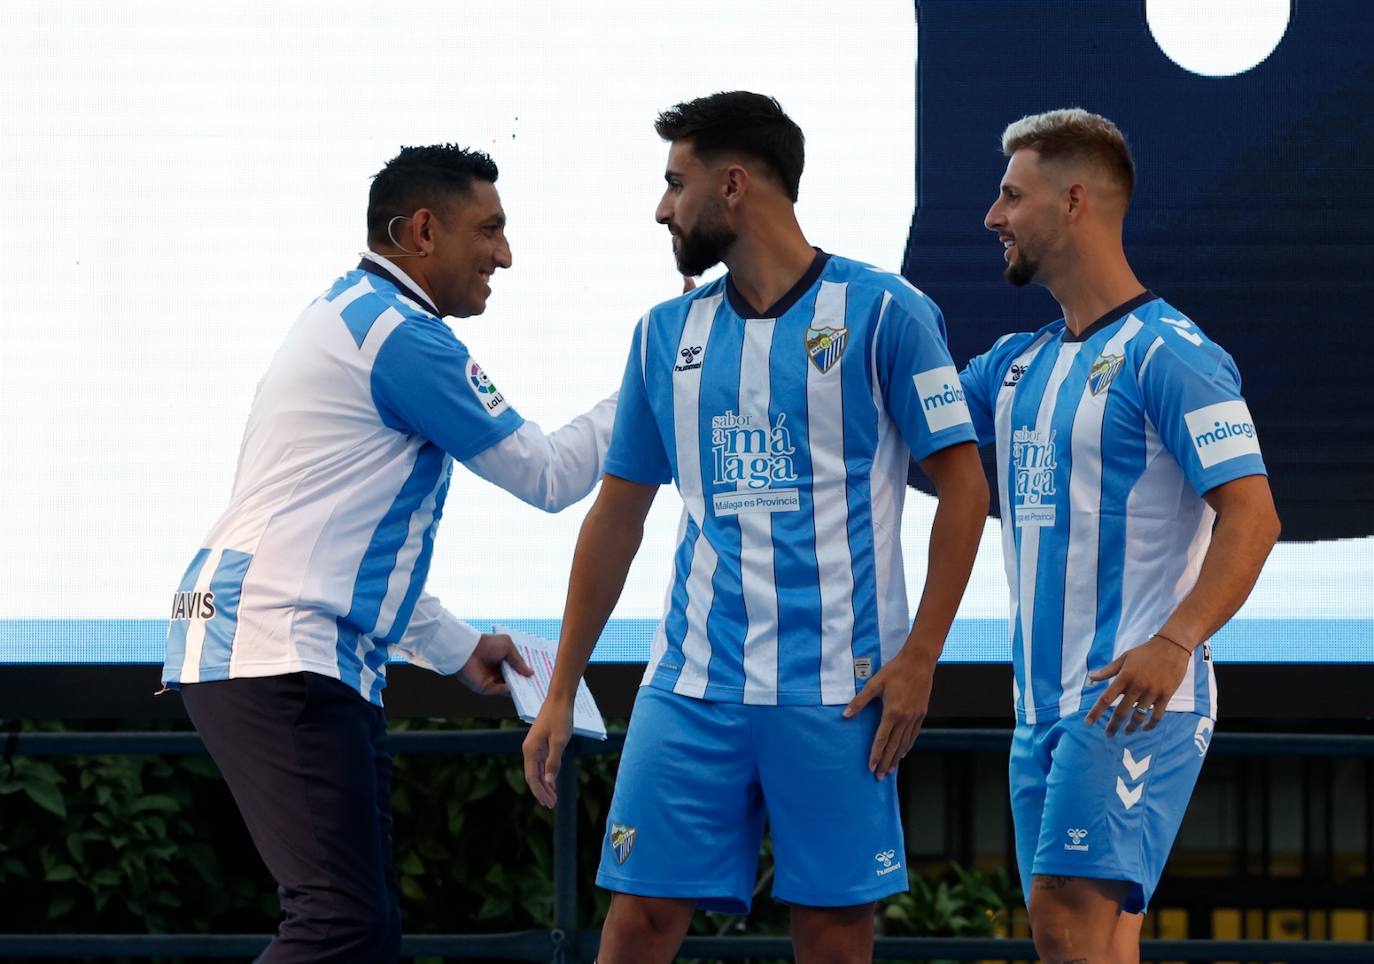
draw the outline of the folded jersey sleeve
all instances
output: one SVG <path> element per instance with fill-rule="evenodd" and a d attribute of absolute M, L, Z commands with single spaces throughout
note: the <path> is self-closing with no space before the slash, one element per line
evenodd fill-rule
<path fill-rule="evenodd" d="M 424 436 L 459 461 L 466 461 L 517 430 L 524 421 L 444 323 L 426 318 L 408 318 L 394 329 L 378 351 L 371 374 L 371 395 L 383 423 L 394 430 Z"/>
<path fill-rule="evenodd" d="M 645 328 L 649 315 L 635 328 L 621 388 L 609 448 L 605 461 L 605 472 L 630 481 L 643 484 L 664 484 L 672 480 L 672 469 L 657 422 L 651 407 L 645 379 Z"/>
<path fill-rule="evenodd" d="M 1205 337 L 1186 319 L 1171 319 L 1168 330 L 1159 332 L 1147 349 L 1138 374 L 1142 403 L 1164 446 L 1173 455 L 1196 493 L 1203 494 L 1223 483 L 1249 475 L 1267 475 L 1253 418 L 1243 397 L 1238 369 L 1230 355 Z"/>
<path fill-rule="evenodd" d="M 997 395 L 1008 373 L 1010 364 L 1034 337 L 1034 333 L 1014 333 L 1000 337 L 989 350 L 971 359 L 959 374 L 960 381 L 972 423 L 981 446 L 995 443 L 995 411 Z"/>
<path fill-rule="evenodd" d="M 941 449 L 977 439 L 960 380 L 946 344 L 943 318 L 934 303 L 918 291 L 902 289 L 891 294 L 881 313 L 873 345 L 874 367 L 887 411 L 899 427 L 913 457 L 920 460 Z"/>

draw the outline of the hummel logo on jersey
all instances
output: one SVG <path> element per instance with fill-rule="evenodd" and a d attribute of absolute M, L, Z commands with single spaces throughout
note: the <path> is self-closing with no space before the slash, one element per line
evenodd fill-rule
<path fill-rule="evenodd" d="M 823 328 L 809 327 L 805 334 L 805 345 L 810 360 L 820 373 L 825 374 L 838 361 L 846 346 L 849 332 L 848 328 L 837 328 L 828 326 Z"/>
<path fill-rule="evenodd" d="M 1208 468 L 1223 461 L 1251 454 L 1260 455 L 1255 427 L 1245 402 L 1241 400 L 1232 400 L 1211 405 L 1186 413 L 1184 418 L 1202 467 Z"/>
<path fill-rule="evenodd" d="M 508 406 L 503 396 L 487 375 L 476 362 L 470 360 L 467 372 L 469 386 L 488 414 L 494 417 L 502 413 Z"/>
<path fill-rule="evenodd" d="M 882 876 L 900 869 L 902 865 L 900 861 L 896 859 L 896 850 L 889 849 L 875 853 L 874 858 L 879 865 L 876 871 L 877 876 Z"/>
<path fill-rule="evenodd" d="M 1041 430 L 1020 427 L 1013 434 L 1011 458 L 1016 471 L 1015 490 L 1016 501 L 1015 516 L 1017 526 L 1053 526 L 1055 522 L 1055 505 L 1045 503 L 1046 498 L 1056 494 L 1055 480 L 1056 458 L 1055 429 Z"/>
<path fill-rule="evenodd" d="M 1003 383 L 1003 387 L 1014 387 L 1025 373 L 1028 369 L 1028 365 L 1022 364 L 1012 364 L 1009 369 L 1006 377 Z"/>
<path fill-rule="evenodd" d="M 1064 849 L 1070 851 L 1076 851 L 1085 852 L 1090 849 L 1090 845 L 1084 844 L 1083 841 L 1089 833 L 1086 829 L 1078 828 L 1072 828 L 1067 830 L 1067 834 L 1072 842 L 1064 844 Z"/>
<path fill-rule="evenodd" d="M 196 619 L 208 620 L 215 616 L 215 599 L 213 591 L 204 592 L 179 592 L 174 594 L 174 599 L 171 620 Z"/>
<path fill-rule="evenodd" d="M 1088 383 L 1092 395 L 1099 396 L 1106 391 L 1124 364 L 1124 356 L 1101 354 L 1093 363 L 1090 369 Z"/>
<path fill-rule="evenodd" d="M 613 822 L 611 829 L 611 847 L 617 863 L 623 865 L 626 861 L 634 848 L 637 832 L 635 827 L 625 825 Z"/>
<path fill-rule="evenodd" d="M 1194 743 L 1200 757 L 1205 757 L 1214 731 L 1214 721 L 1204 716 L 1199 720 L 1194 737 Z"/>
<path fill-rule="evenodd" d="M 792 482 L 798 479 L 792 457 L 795 450 L 785 423 L 786 413 L 779 413 L 772 427 L 755 426 L 752 416 L 727 411 L 724 415 L 713 417 L 711 438 L 715 470 L 714 485 L 745 483 L 750 489 L 761 489 L 777 482 Z"/>
<path fill-rule="evenodd" d="M 675 372 L 683 372 L 702 368 L 703 363 L 699 360 L 703 350 L 703 346 L 691 346 L 682 348 L 679 352 L 682 361 L 673 367 Z"/>

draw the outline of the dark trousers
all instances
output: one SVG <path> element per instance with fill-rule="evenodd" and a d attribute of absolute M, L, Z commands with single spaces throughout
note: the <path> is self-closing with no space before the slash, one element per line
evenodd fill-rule
<path fill-rule="evenodd" d="M 391 765 L 384 712 L 335 679 L 304 672 L 290 675 L 187 684 L 181 689 L 184 706 L 235 799 L 259 854 L 277 882 L 283 917 L 274 940 L 258 960 L 267 964 L 295 962 L 394 962 L 399 955 L 400 919 L 397 882 L 392 860 Z"/>

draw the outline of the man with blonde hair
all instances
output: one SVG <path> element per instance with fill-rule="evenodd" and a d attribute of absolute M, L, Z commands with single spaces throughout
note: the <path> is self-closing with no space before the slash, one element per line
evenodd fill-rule
<path fill-rule="evenodd" d="M 996 445 L 1003 542 L 1010 588 L 1016 724 L 1009 769 L 1019 866 L 1037 950 L 1046 962 L 1138 962 L 1141 917 L 1157 884 L 1208 748 L 1216 716 L 1216 687 L 1207 640 L 1235 613 L 1250 592 L 1279 529 L 1257 438 L 1234 361 L 1183 313 L 1140 285 L 1123 253 L 1122 228 L 1136 178 L 1126 139 L 1111 121 L 1077 108 L 1024 117 L 1006 128 L 1001 145 L 1010 162 L 984 224 L 1003 242 L 1010 284 L 1041 284 L 1058 300 L 1064 316 L 1035 332 L 1006 335 L 970 363 L 960 377 L 980 443 Z"/>

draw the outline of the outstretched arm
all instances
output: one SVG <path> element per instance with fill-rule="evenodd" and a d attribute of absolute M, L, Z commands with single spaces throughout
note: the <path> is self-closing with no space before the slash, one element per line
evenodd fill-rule
<path fill-rule="evenodd" d="M 478 476 L 496 485 L 529 504 L 549 512 L 558 512 L 582 499 L 592 490 L 600 478 L 615 415 L 617 392 L 553 433 L 545 434 L 537 424 L 526 421 L 516 431 L 462 463 Z"/>
<path fill-rule="evenodd" d="M 575 550 L 555 667 L 546 700 L 523 744 L 526 781 L 538 801 L 549 808 L 556 804 L 556 779 L 563 751 L 571 737 L 573 708 L 577 687 L 601 632 L 620 595 L 632 561 L 642 540 L 643 525 L 659 486 L 632 482 L 607 474 L 597 498 L 582 525 Z"/>

